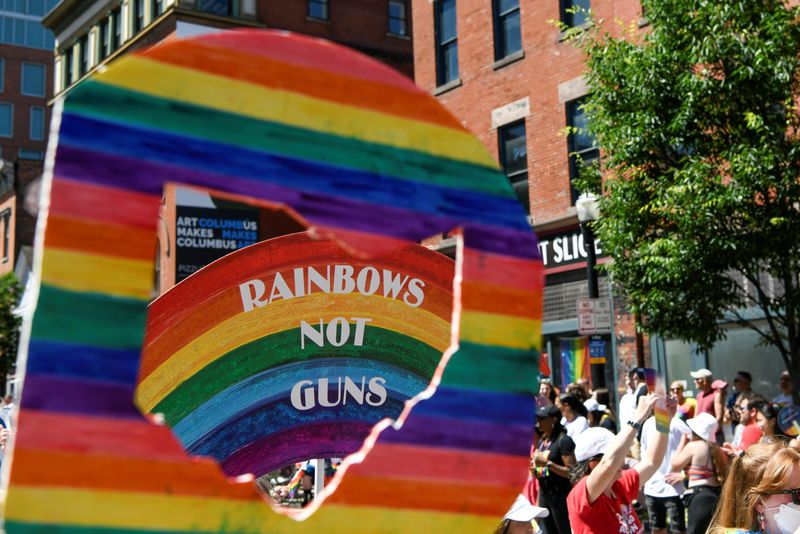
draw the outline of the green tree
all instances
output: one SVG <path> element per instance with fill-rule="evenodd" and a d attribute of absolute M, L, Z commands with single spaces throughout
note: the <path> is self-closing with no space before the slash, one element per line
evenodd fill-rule
<path fill-rule="evenodd" d="M 578 185 L 585 190 L 604 191 L 600 202 L 603 218 L 593 227 L 602 241 L 604 251 L 615 259 L 607 267 L 615 281 L 624 287 L 634 311 L 640 313 L 642 330 L 694 342 L 706 350 L 725 336 L 723 321 L 733 321 L 757 331 L 762 342 L 778 348 L 792 376 L 794 401 L 800 405 L 800 169 L 800 136 L 797 101 L 800 69 L 800 10 L 772 0 L 643 0 L 648 26 L 642 30 L 598 24 L 575 39 L 588 55 L 588 82 L 591 94 L 586 105 L 591 127 L 604 153 L 602 186 L 598 174 L 587 173 Z"/>
<path fill-rule="evenodd" d="M 19 303 L 22 292 L 22 288 L 13 272 L 0 276 L 0 393 L 6 395 L 6 376 L 15 368 L 19 338 L 21 319 L 13 314 L 13 310 Z"/>

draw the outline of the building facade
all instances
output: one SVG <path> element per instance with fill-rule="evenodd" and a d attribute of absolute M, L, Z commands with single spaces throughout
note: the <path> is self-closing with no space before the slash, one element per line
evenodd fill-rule
<path fill-rule="evenodd" d="M 556 383 L 560 383 L 559 341 L 578 336 L 577 299 L 587 296 L 586 248 L 579 228 L 575 203 L 579 192 L 572 186 L 582 161 L 592 162 L 601 156 L 594 139 L 584 129 L 586 119 L 580 104 L 588 92 L 583 53 L 567 40 L 563 28 L 587 28 L 587 9 L 599 20 L 620 20 L 646 31 L 647 23 L 638 0 L 556 0 L 545 2 L 523 2 L 519 0 L 413 0 L 415 81 L 438 98 L 496 155 L 518 197 L 530 215 L 530 223 L 538 235 L 546 274 L 543 327 L 546 358 Z M 599 284 L 600 298 L 612 298 L 612 333 L 602 336 L 607 357 L 606 385 L 622 394 L 624 373 L 641 363 L 660 369 L 668 379 L 689 379 L 689 370 L 707 366 L 719 376 L 731 380 L 738 369 L 750 371 L 754 377 L 754 389 L 769 395 L 777 393 L 776 382 L 784 363 L 774 349 L 758 346 L 755 332 L 731 326 L 728 338 L 706 354 L 691 345 L 673 340 L 637 338 L 632 317 L 623 299 L 613 293 L 607 280 L 601 274 Z M 609 260 L 602 254 L 602 243 L 595 244 L 599 263 Z M 755 356 L 765 363 L 753 366 Z"/>
<path fill-rule="evenodd" d="M 266 0 L 63 0 L 44 20 L 45 25 L 54 32 L 56 38 L 55 81 L 55 94 L 63 93 L 99 67 L 128 52 L 152 45 L 167 38 L 188 36 L 219 30 L 244 27 L 281 29 L 328 39 L 358 50 L 390 65 L 408 76 L 413 78 L 413 65 L 410 8 L 406 0 L 352 0 L 348 1 L 310 0 L 283 2 L 270 2 Z"/>

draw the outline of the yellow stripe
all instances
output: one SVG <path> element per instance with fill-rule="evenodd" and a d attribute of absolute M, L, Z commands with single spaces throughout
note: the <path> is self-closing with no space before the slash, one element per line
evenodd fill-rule
<path fill-rule="evenodd" d="M 471 133 L 420 121 L 416 121 L 365 109 L 326 101 L 286 91 L 278 90 L 136 56 L 128 56 L 116 64 L 114 68 L 97 74 L 94 78 L 104 83 L 161 98 L 180 101 L 221 111 L 238 114 L 258 119 L 399 148 L 413 150 L 455 160 L 466 161 L 493 168 L 497 167 L 496 162 L 481 143 Z"/>
<path fill-rule="evenodd" d="M 462 310 L 460 330 L 461 339 L 465 341 L 517 349 L 528 349 L 539 346 L 542 334 L 541 327 L 541 321 L 491 313 Z"/>
<path fill-rule="evenodd" d="M 352 323 L 352 316 L 372 319 L 367 325 L 387 329 L 411 337 L 442 351 L 448 347 L 450 342 L 450 323 L 423 309 L 409 307 L 401 301 L 377 296 L 365 296 L 358 294 L 336 294 L 317 293 L 300 299 L 279 300 L 261 308 L 232 317 L 200 335 L 179 350 L 143 380 L 136 390 L 136 402 L 144 410 L 148 412 L 185 380 L 220 357 L 241 346 L 269 335 L 300 327 L 300 320 L 317 325 L 320 319 L 327 323 L 336 317 L 343 317 Z M 351 339 L 355 333 L 351 327 Z"/>
<path fill-rule="evenodd" d="M 10 489 L 6 505 L 6 520 L 11 521 L 56 525 L 163 531 L 251 532 L 255 533 L 284 534 L 324 533 L 331 534 L 418 534 L 422 532 L 491 532 L 499 522 L 498 518 L 466 514 L 327 504 L 305 521 L 298 522 L 273 512 L 266 503 L 259 501 L 241 501 L 194 497 L 170 496 L 142 493 L 23 487 L 16 486 Z"/>
<path fill-rule="evenodd" d="M 152 295 L 153 273 L 153 261 L 141 261 L 73 251 L 51 247 L 47 247 L 44 251 L 42 271 L 42 281 L 53 286 L 73 291 L 88 292 L 97 292 L 120 297 L 148 300 Z"/>

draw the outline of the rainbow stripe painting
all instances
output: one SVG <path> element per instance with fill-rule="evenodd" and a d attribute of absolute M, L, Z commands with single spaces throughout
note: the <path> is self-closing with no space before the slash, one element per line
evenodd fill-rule
<path fill-rule="evenodd" d="M 454 264 L 448 257 L 414 244 L 377 259 L 353 257 L 331 240 L 315 240 L 304 232 L 264 241 L 230 254 L 199 271 L 155 300 L 150 307 L 136 394 L 137 405 L 146 413 L 161 413 L 188 453 L 216 459 L 229 477 L 251 473 L 258 477 L 278 468 L 312 458 L 344 457 L 359 450 L 375 424 L 387 417 L 396 421 L 408 400 L 426 390 L 450 341 Z"/>
<path fill-rule="evenodd" d="M 589 345 L 587 336 L 573 338 L 560 338 L 561 371 L 562 383 L 563 388 L 581 378 L 590 378 Z"/>
<path fill-rule="evenodd" d="M 508 182 L 487 150 L 434 98 L 385 65 L 343 47 L 320 40 L 283 33 L 250 30 L 172 41 L 122 58 L 80 84 L 55 105 L 37 233 L 36 274 L 41 283 L 35 315 L 24 332 L 20 362 L 25 374 L 12 458 L 2 462 L 10 483 L 4 501 L 4 527 L 8 533 L 287 533 L 316 532 L 353 534 L 492 531 L 526 482 L 541 338 L 542 263 L 534 236 Z M 215 459 L 188 454 L 170 428 L 143 414 L 134 402 L 149 301 L 152 296 L 156 232 L 162 191 L 167 183 L 210 188 L 279 204 L 305 224 L 313 238 L 333 239 L 352 252 L 375 260 L 434 235 L 450 231 L 457 239 L 450 340 L 426 388 L 393 425 L 384 420 L 373 427 L 358 451 L 347 457 L 324 492 L 294 518 L 277 512 L 266 503 L 248 476 L 230 478 Z"/>

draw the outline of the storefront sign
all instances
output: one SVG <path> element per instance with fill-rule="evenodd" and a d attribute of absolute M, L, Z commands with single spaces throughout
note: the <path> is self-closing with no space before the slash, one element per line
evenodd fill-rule
<path fill-rule="evenodd" d="M 579 228 L 570 232 L 542 237 L 539 241 L 539 249 L 542 256 L 545 268 L 552 268 L 586 261 L 587 255 L 583 237 Z M 604 257 L 599 241 L 595 240 L 595 252 L 597 258 Z"/>

